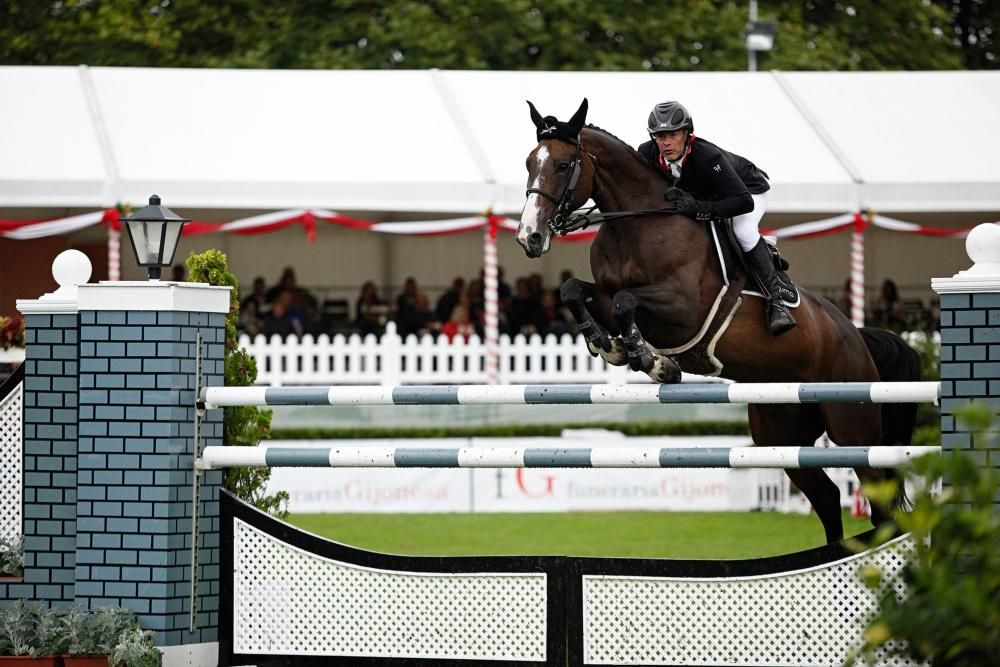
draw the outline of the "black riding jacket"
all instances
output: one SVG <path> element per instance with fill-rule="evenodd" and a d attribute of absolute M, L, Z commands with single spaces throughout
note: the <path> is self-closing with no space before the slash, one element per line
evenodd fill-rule
<path fill-rule="evenodd" d="M 706 206 L 711 213 L 711 218 L 729 218 L 753 211 L 753 201 L 750 195 L 763 193 L 770 189 L 767 174 L 745 158 L 725 150 L 702 138 L 692 136 L 689 150 L 681 162 L 681 177 L 672 185 L 689 193 Z M 669 176 L 669 168 L 663 164 L 655 141 L 649 140 L 639 146 L 638 151 L 641 157 L 650 164 L 664 171 Z"/>

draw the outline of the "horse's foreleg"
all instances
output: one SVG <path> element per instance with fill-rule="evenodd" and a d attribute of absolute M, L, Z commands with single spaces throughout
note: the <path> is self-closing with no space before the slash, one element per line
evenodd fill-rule
<path fill-rule="evenodd" d="M 594 284 L 571 277 L 560 287 L 560 295 L 563 302 L 569 309 L 577 324 L 578 329 L 584 337 L 590 353 L 595 357 L 601 355 L 610 365 L 621 366 L 627 362 L 624 345 L 620 339 L 611 337 L 608 331 L 611 322 L 599 322 L 606 319 L 606 308 L 602 308 L 602 297 Z"/>
<path fill-rule="evenodd" d="M 621 333 L 628 359 L 629 366 L 632 370 L 646 373 L 655 382 L 667 384 L 680 382 L 681 377 L 681 369 L 673 359 L 655 353 L 643 337 L 635 322 L 635 314 L 640 301 L 631 290 L 626 289 L 616 293 L 613 302 L 612 315 Z"/>

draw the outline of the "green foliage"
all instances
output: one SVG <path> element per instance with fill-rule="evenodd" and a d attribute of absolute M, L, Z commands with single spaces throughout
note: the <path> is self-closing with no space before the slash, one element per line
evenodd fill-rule
<path fill-rule="evenodd" d="M 905 597 L 895 594 L 898 582 L 877 571 L 864 572 L 862 577 L 878 597 L 878 612 L 866 630 L 863 654 L 870 664 L 879 648 L 948 667 L 969 667 L 993 664 L 1000 650 L 1000 513 L 995 506 L 1000 478 L 990 459 L 996 453 L 994 416 L 986 406 L 972 406 L 960 415 L 965 430 L 972 432 L 979 451 L 953 451 L 941 456 L 928 456 L 915 461 L 907 474 L 920 485 L 912 512 L 896 517 L 901 529 L 912 532 L 916 550 L 900 574 L 906 592 Z M 869 488 L 872 499 L 888 500 L 894 492 L 892 488 Z M 934 495 L 931 483 L 940 477 L 946 482 L 943 493 Z"/>
<path fill-rule="evenodd" d="M 286 440 L 396 438 L 400 439 L 464 437 L 559 437 L 564 430 L 581 428 L 578 424 L 510 424 L 483 426 L 395 427 L 321 428 L 294 428 L 274 429 L 271 433 L 271 438 Z M 588 423 L 586 428 L 620 432 L 630 436 L 688 436 L 711 435 L 749 435 L 749 423 L 741 421 L 703 421 L 699 422 L 664 422 Z"/>
<path fill-rule="evenodd" d="M 31 652 L 32 657 L 60 655 L 68 649 L 68 642 L 63 629 L 63 620 L 64 612 L 60 609 L 42 607 L 38 612 L 35 627 L 35 645 Z"/>
<path fill-rule="evenodd" d="M 123 633 L 111 653 L 109 661 L 112 665 L 127 667 L 160 667 L 162 663 L 162 654 L 154 645 L 152 632 L 135 627 Z"/>
<path fill-rule="evenodd" d="M 25 347 L 25 323 L 24 318 L 19 315 L 12 316 L 0 316 L 0 349 L 6 350 L 12 347 Z"/>
<path fill-rule="evenodd" d="M 229 269 L 225 253 L 212 249 L 199 254 L 193 254 L 185 261 L 191 281 L 231 287 L 230 308 L 225 320 L 225 350 L 224 373 L 226 386 L 253 386 L 257 376 L 256 362 L 245 350 L 238 348 L 236 324 L 239 318 L 238 281 Z M 288 493 L 284 490 L 270 496 L 264 491 L 271 472 L 270 467 L 227 468 L 224 472 L 224 484 L 228 490 L 260 509 L 281 518 L 287 514 Z M 272 411 L 251 406 L 224 407 L 223 444 L 254 446 L 269 435 Z"/>
<path fill-rule="evenodd" d="M 37 639 L 35 631 L 37 620 L 43 606 L 39 603 L 18 599 L 13 605 L 0 611 L 0 640 L 3 644 L 7 655 L 22 656 L 30 655 L 37 647 Z"/>
<path fill-rule="evenodd" d="M 0 575 L 15 576 L 21 576 L 23 572 L 23 536 L 20 535 L 13 538 L 0 537 Z"/>
<path fill-rule="evenodd" d="M 550 0 L 543 4 L 528 0 L 395 0 L 388 2 L 333 0 L 290 0 L 280 3 L 252 0 L 204 3 L 194 1 L 68 0 L 61 2 L 10 0 L 0 4 L 0 64 L 207 67 L 333 69 L 414 69 L 668 71 L 746 70 L 744 31 L 749 15 L 743 0 L 679 0 L 669 3 L 651 3 L 640 0 Z M 851 3 L 801 2 L 768 0 L 760 3 L 760 18 L 779 22 L 773 51 L 759 54 L 759 69 L 846 70 L 997 68 L 995 27 L 1000 21 L 1000 4 L 979 0 L 860 0 Z"/>

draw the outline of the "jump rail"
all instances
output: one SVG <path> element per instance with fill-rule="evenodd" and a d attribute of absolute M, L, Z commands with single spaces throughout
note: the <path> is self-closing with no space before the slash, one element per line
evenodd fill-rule
<path fill-rule="evenodd" d="M 305 405 L 411 405 L 590 404 L 658 404 L 728 403 L 739 404 L 859 403 L 890 403 L 939 402 L 940 382 L 846 382 L 842 383 L 721 383 L 658 385 L 455 385 L 280 387 L 210 387 L 202 389 L 200 395 L 201 407 Z"/>
<path fill-rule="evenodd" d="M 862 467 L 894 468 L 923 455 L 940 452 L 940 446 L 837 447 L 833 448 L 797 447 L 664 448 L 488 448 L 298 447 L 251 447 L 211 446 L 204 449 L 200 465 L 203 470 L 238 466 L 261 467 L 478 468 L 844 468 Z"/>

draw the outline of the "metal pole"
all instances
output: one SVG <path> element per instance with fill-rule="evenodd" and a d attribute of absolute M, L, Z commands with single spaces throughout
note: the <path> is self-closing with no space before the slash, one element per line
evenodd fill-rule
<path fill-rule="evenodd" d="M 757 0 L 749 0 L 749 25 L 752 25 L 756 21 L 758 16 L 757 9 Z M 748 47 L 748 71 L 755 72 L 757 71 L 757 61 L 756 52 Z"/>

